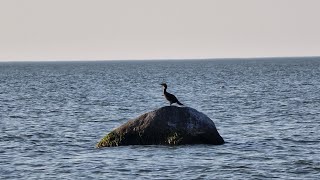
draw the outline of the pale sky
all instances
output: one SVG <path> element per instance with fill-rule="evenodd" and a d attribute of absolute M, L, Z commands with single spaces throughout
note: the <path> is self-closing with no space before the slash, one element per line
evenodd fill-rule
<path fill-rule="evenodd" d="M 311 56 L 320 56 L 320 0 L 125 0 L 116 0 L 112 1 L 106 0 L 0 0 L 0 61 L 76 60 L 164 59 L 197 58 L 234 58 L 257 57 Z"/>

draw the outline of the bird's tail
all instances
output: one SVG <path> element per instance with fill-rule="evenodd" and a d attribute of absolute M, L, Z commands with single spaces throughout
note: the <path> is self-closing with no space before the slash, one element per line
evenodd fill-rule
<path fill-rule="evenodd" d="M 178 101 L 177 100 L 177 104 L 184 106 L 183 105 L 183 104 Z"/>

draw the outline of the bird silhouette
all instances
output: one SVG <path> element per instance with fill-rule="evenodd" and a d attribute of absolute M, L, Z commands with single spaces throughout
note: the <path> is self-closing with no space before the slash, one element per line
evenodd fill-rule
<path fill-rule="evenodd" d="M 162 85 L 163 89 L 163 95 L 165 96 L 166 100 L 168 100 L 170 104 L 170 106 L 174 103 L 176 103 L 180 105 L 184 105 L 183 104 L 179 102 L 177 98 L 172 94 L 171 94 L 166 91 L 167 89 L 167 84 L 165 83 L 163 83 L 159 85 Z"/>

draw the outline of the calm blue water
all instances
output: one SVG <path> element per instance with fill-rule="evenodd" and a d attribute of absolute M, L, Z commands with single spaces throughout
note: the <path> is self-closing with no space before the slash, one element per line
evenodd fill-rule
<path fill-rule="evenodd" d="M 15 63 L 0 63 L 0 179 L 163 179 L 260 179 L 271 178 L 294 179 L 319 179 L 320 172 L 320 58 L 307 59 L 298 58 L 294 59 L 209 61 L 105 62 Z M 132 146 L 96 149 L 95 144 L 112 129 L 141 114 L 169 104 L 162 97 L 161 82 L 168 82 L 168 92 L 175 94 L 182 103 L 206 114 L 214 121 L 221 135 L 227 143 L 221 146 L 198 145 L 173 147 L 167 146 Z"/>

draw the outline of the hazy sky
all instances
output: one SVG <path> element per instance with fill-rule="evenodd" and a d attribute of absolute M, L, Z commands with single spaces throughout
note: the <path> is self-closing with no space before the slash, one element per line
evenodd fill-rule
<path fill-rule="evenodd" d="M 156 59 L 179 58 L 209 58 L 291 56 L 320 56 L 320 0 L 156 0 L 116 0 L 112 1 L 106 0 L 0 0 L 0 61 L 21 60 L 96 60 L 125 59 Z"/>

